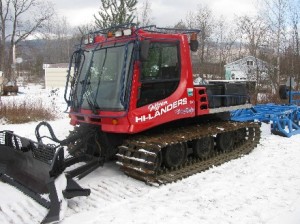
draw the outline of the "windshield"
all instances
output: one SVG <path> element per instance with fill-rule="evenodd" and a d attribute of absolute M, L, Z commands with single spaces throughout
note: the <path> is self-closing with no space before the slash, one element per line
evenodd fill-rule
<path fill-rule="evenodd" d="M 128 44 L 117 45 L 86 51 L 84 53 L 81 58 L 81 63 L 79 71 L 79 78 L 76 89 L 75 98 L 77 101 L 74 106 L 80 107 L 86 109 L 90 109 L 94 110 L 98 109 L 105 110 L 125 110 L 125 103 L 127 83 L 133 49 L 133 43 L 126 43 Z"/>

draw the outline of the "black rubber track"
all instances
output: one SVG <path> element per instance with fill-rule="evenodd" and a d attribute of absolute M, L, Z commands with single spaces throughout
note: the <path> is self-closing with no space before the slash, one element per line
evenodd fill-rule
<path fill-rule="evenodd" d="M 153 185 L 159 185 L 174 182 L 181 179 L 206 170 L 213 166 L 217 166 L 234 159 L 238 158 L 251 152 L 256 147 L 259 142 L 261 133 L 259 124 L 254 122 L 231 122 L 226 121 L 222 122 L 216 122 L 207 124 L 188 126 L 170 130 L 166 132 L 155 135 L 140 135 L 126 141 L 123 145 L 119 147 L 118 160 L 117 164 L 119 164 L 124 173 L 132 177 Z M 201 159 L 191 156 L 189 156 L 186 162 L 182 165 L 178 167 L 167 168 L 162 166 L 158 168 L 156 158 L 167 146 L 180 143 L 189 143 L 198 139 L 216 136 L 221 133 L 238 131 L 239 129 L 246 133 L 243 138 L 237 135 L 232 135 L 235 139 L 233 140 L 234 144 L 232 149 L 228 151 L 221 151 L 216 148 L 209 158 Z"/>

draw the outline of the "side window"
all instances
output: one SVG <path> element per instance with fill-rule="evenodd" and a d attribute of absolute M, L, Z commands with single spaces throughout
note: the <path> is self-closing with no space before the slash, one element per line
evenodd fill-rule
<path fill-rule="evenodd" d="M 142 68 L 141 75 L 142 73 L 141 81 L 154 80 L 158 80 L 175 79 L 180 77 L 179 71 L 178 48 L 177 43 L 151 43 L 149 51 L 149 56 L 148 61 L 142 63 Z"/>
<path fill-rule="evenodd" d="M 141 75 L 140 79 L 141 83 L 141 88 L 139 92 L 139 98 L 137 106 L 140 107 L 148 104 L 153 103 L 168 97 L 177 89 L 180 79 L 179 42 L 166 43 L 152 42 L 150 45 L 148 61 L 142 63 L 141 70 Z"/>

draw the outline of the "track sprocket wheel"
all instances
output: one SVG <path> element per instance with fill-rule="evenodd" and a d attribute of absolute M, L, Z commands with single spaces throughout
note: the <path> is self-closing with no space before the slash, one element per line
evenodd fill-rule
<path fill-rule="evenodd" d="M 71 139 L 75 139 L 74 140 L 69 143 L 67 148 L 70 155 L 74 156 L 78 156 L 84 154 L 89 154 L 95 156 L 99 156 L 101 153 L 101 147 L 99 141 L 98 142 L 97 132 L 95 128 L 88 125 L 81 125 L 76 127 L 75 127 L 73 131 L 71 131 L 69 136 L 67 138 Z M 77 138 L 74 138 L 74 136 L 77 136 Z"/>
<path fill-rule="evenodd" d="M 193 151 L 193 155 L 198 158 L 203 159 L 210 157 L 214 150 L 214 141 L 213 137 L 207 137 L 199 139 L 193 141 L 192 144 Z"/>
<path fill-rule="evenodd" d="M 169 168 L 179 166 L 186 161 L 187 157 L 187 147 L 186 143 L 179 143 L 171 145 L 170 145 L 166 147 L 163 151 L 163 158 L 165 166 Z"/>
<path fill-rule="evenodd" d="M 232 151 L 231 150 L 233 149 L 234 141 L 234 137 L 233 132 L 226 132 L 218 134 L 217 133 L 216 141 L 216 145 L 218 150 L 222 152 Z"/>

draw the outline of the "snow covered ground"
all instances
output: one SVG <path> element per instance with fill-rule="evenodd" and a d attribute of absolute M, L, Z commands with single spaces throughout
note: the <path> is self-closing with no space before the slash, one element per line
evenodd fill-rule
<path fill-rule="evenodd" d="M 263 124 L 261 128 L 262 132 L 262 137 L 259 145 L 253 152 L 246 156 L 185 179 L 179 182 L 157 187 L 150 186 L 124 175 L 113 162 L 105 164 L 104 168 L 99 168 L 79 182 L 81 186 L 91 188 L 91 196 L 68 200 L 68 207 L 65 218 L 61 223 L 65 224 L 86 223 L 131 223 L 136 224 L 173 223 L 238 224 L 242 223 L 253 224 L 300 224 L 300 135 L 287 138 L 271 135 L 269 125 Z M 39 223 L 46 214 L 47 210 L 9 185 L 0 182 L 0 223 Z M 54 98 L 59 100 L 58 108 L 60 108 L 61 118 L 50 123 L 59 138 L 64 138 L 72 128 L 66 114 L 61 113 L 66 107 L 62 101 L 63 89 Z M 0 130 L 12 130 L 19 135 L 34 139 L 34 130 L 37 122 L 18 125 L 6 124 L 0 125 Z M 50 90 L 39 89 L 32 87 L 23 91 L 27 98 L 33 94 L 41 96 L 47 102 L 51 102 Z M 23 97 L 23 93 L 15 98 Z"/>

